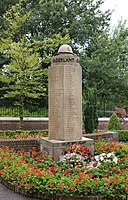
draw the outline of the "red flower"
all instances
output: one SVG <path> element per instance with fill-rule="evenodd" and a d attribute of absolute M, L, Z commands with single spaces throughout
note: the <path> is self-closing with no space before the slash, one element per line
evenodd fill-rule
<path fill-rule="evenodd" d="M 34 153 L 33 152 L 32 157 L 36 157 L 36 155 L 38 154 Z"/>
<path fill-rule="evenodd" d="M 3 146 L 4 149 L 7 150 L 10 148 L 7 146 Z"/>
<path fill-rule="evenodd" d="M 42 161 L 42 157 L 40 157 L 36 159 L 38 160 L 36 161 L 41 162 Z"/>
<path fill-rule="evenodd" d="M 62 189 L 64 188 L 64 184 L 59 184 L 58 187 Z"/>
<path fill-rule="evenodd" d="M 9 165 L 7 164 L 3 164 L 3 167 L 7 168 Z"/>
<path fill-rule="evenodd" d="M 70 185 L 72 186 L 69 186 L 70 191 L 71 190 L 74 190 L 74 186 Z"/>
<path fill-rule="evenodd" d="M 82 151 L 83 147 L 79 145 L 77 147 L 76 145 L 76 150 L 77 150 L 80 151 L 78 150 Z"/>
<path fill-rule="evenodd" d="M 122 179 L 122 182 L 125 183 L 127 182 L 127 179 Z"/>
<path fill-rule="evenodd" d="M 18 163 L 21 164 L 25 163 L 25 160 L 22 160 Z"/>
<path fill-rule="evenodd" d="M 29 175 L 29 171 L 27 169 L 24 173 L 24 176 L 28 177 L 27 176 Z"/>
<path fill-rule="evenodd" d="M 76 184 L 79 184 L 80 181 L 77 179 L 75 181 Z"/>
<path fill-rule="evenodd" d="M 63 173 L 65 174 L 70 173 L 71 173 L 71 169 L 66 169 Z"/>
<path fill-rule="evenodd" d="M 20 180 L 20 177 L 17 177 L 17 180 Z"/>
<path fill-rule="evenodd" d="M 97 163 L 93 163 L 93 167 L 97 167 Z"/>
<path fill-rule="evenodd" d="M 84 172 L 79 172 L 78 175 L 79 178 L 81 178 L 86 175 L 85 174 Z"/>
<path fill-rule="evenodd" d="M 55 185 L 51 183 L 48 184 L 49 187 L 53 187 Z"/>
<path fill-rule="evenodd" d="M 51 159 L 54 160 L 56 158 L 53 156 L 51 156 Z"/>
<path fill-rule="evenodd" d="M 25 187 L 29 189 L 32 188 L 32 184 L 29 184 Z"/>
<path fill-rule="evenodd" d="M 16 167 L 18 165 L 14 163 L 13 166 L 14 167 Z"/>
<path fill-rule="evenodd" d="M 121 173 L 123 171 L 121 169 L 117 169 L 116 172 L 117 173 Z"/>
<path fill-rule="evenodd" d="M 55 168 L 56 167 L 52 166 L 50 167 L 50 171 L 54 173 L 55 172 L 56 172 Z"/>
<path fill-rule="evenodd" d="M 39 177 L 42 177 L 42 173 L 40 171 L 38 174 Z"/>
<path fill-rule="evenodd" d="M 20 188 L 23 184 L 22 182 L 19 182 L 19 183 Z"/>
<path fill-rule="evenodd" d="M 92 172 L 91 174 L 90 172 L 87 176 L 89 177 L 87 178 L 92 178 L 93 176 Z"/>
<path fill-rule="evenodd" d="M 125 188 L 125 192 L 128 193 L 128 188 Z"/>
<path fill-rule="evenodd" d="M 72 153 L 73 151 L 73 149 L 71 148 L 66 151 L 68 153 Z"/>
<path fill-rule="evenodd" d="M 28 152 L 33 152 L 33 150 L 31 149 L 27 149 L 30 151 Z"/>
<path fill-rule="evenodd" d="M 88 148 L 84 147 L 84 152 L 88 154 L 89 150 Z"/>
<path fill-rule="evenodd" d="M 110 166 L 109 169 L 111 172 L 113 168 Z"/>

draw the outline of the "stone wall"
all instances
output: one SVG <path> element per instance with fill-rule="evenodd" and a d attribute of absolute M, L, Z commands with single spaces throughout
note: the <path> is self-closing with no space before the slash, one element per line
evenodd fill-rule
<path fill-rule="evenodd" d="M 29 149 L 31 149 L 36 148 L 39 152 L 40 150 L 40 139 L 29 139 L 31 138 L 27 139 L 28 138 L 24 139 L 2 139 L 4 140 L 0 139 L 0 148 L 4 146 L 9 146 L 7 147 L 14 148 L 16 150 L 20 150 L 24 149 L 22 150 L 26 151 Z"/>
<path fill-rule="evenodd" d="M 41 130 L 48 129 L 48 118 L 24 118 L 24 125 L 23 129 L 26 130 Z M 5 118 L 1 117 L 0 120 L 0 130 L 18 130 L 19 118 L 11 117 L 13 118 Z"/>
<path fill-rule="evenodd" d="M 118 137 L 119 133 L 117 132 L 105 132 L 101 133 L 103 132 L 99 133 L 86 134 L 85 137 L 90 138 L 94 140 L 98 139 L 102 138 L 101 139 L 109 140 L 113 139 L 111 140 L 118 141 Z"/>

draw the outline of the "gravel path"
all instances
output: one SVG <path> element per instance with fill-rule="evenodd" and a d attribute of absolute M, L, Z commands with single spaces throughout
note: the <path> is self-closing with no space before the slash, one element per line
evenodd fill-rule
<path fill-rule="evenodd" d="M 23 195 L 16 193 L 15 192 L 10 190 L 11 189 L 7 189 L 1 182 L 0 184 L 0 200 L 39 200 L 37 198 L 27 197 Z"/>

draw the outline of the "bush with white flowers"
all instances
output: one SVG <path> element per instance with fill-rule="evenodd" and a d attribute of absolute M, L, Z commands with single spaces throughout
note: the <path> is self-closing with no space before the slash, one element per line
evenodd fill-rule
<path fill-rule="evenodd" d="M 105 162 L 113 162 L 117 164 L 117 160 L 118 160 L 114 153 L 115 152 L 111 152 L 107 154 L 105 153 L 104 153 L 94 156 L 94 161 L 99 165 Z"/>

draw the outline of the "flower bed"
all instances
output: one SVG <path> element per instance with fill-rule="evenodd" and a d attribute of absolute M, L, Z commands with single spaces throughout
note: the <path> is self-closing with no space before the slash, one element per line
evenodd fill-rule
<path fill-rule="evenodd" d="M 26 152 L 22 150 L 17 152 L 13 149 L 6 146 L 0 149 L 0 175 L 5 184 L 8 183 L 8 186 L 15 190 L 24 192 L 24 194 L 34 195 L 41 198 L 44 196 L 44 199 L 72 199 L 80 199 L 87 200 L 94 199 L 103 200 L 114 199 L 118 199 L 125 200 L 128 187 L 128 145 L 123 143 L 115 142 L 107 142 L 99 141 L 95 143 L 94 148 L 96 157 L 92 157 L 89 151 L 80 146 L 75 146 L 65 152 L 69 154 L 73 153 L 81 155 L 85 159 L 82 160 L 83 166 L 81 163 L 80 157 L 73 157 L 72 161 L 67 159 L 67 161 L 63 160 L 56 163 L 53 159 L 48 156 L 42 156 L 42 152 L 38 151 L 34 148 Z M 50 195 L 48 198 L 47 194 Z M 92 195 L 95 196 L 93 199 Z M 88 158 L 85 156 L 89 156 Z"/>
<path fill-rule="evenodd" d="M 33 130 L 29 131 L 28 129 L 28 131 L 22 130 L 5 130 L 7 131 L 0 130 L 0 139 L 18 139 L 33 138 L 39 138 L 48 136 L 48 131 L 47 129 L 45 130 Z"/>

